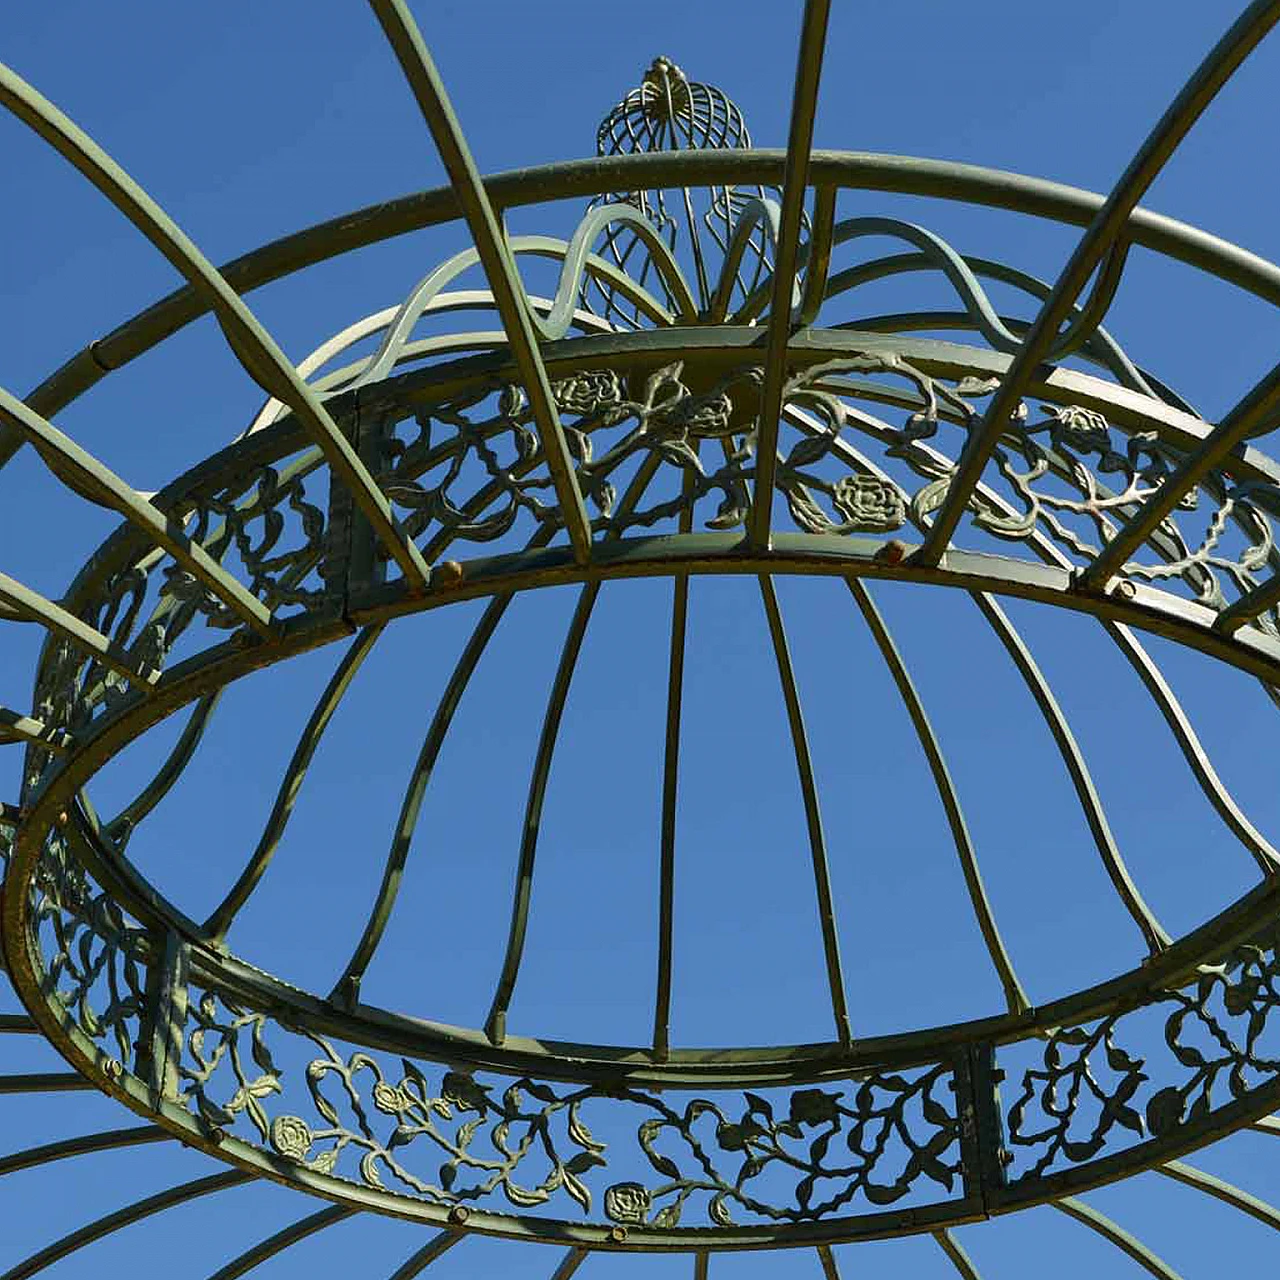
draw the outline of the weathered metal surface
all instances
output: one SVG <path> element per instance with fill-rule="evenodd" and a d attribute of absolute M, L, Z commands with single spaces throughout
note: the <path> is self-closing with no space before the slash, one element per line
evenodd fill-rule
<path fill-rule="evenodd" d="M 1108 198 L 963 165 L 810 151 L 828 5 L 806 4 L 787 153 L 753 152 L 736 107 L 662 58 L 602 126 L 597 160 L 481 180 L 422 39 L 401 0 L 371 0 L 454 184 L 291 236 L 217 271 L 118 165 L 16 75 L 0 70 L 0 99 L 106 194 L 189 280 L 188 286 L 85 350 L 22 402 L 0 392 L 0 460 L 25 440 L 72 491 L 125 517 L 57 602 L 0 575 L 0 617 L 46 628 L 31 713 L 0 710 L 0 739 L 26 750 L 21 804 L 0 809 L 5 965 L 31 1016 L 0 1018 L 0 1031 L 43 1033 L 76 1071 L 0 1076 L 0 1094 L 97 1088 L 153 1121 L 0 1157 L 0 1173 L 174 1136 L 239 1167 L 150 1197 L 69 1234 L 7 1273 L 25 1277 L 128 1224 L 257 1175 L 336 1201 L 241 1252 L 215 1274 L 236 1277 L 362 1209 L 443 1226 L 396 1274 L 408 1280 L 471 1230 L 561 1244 L 556 1280 L 570 1280 L 590 1249 L 691 1250 L 701 1280 L 712 1250 L 807 1244 L 837 1280 L 833 1242 L 929 1231 L 962 1278 L 978 1274 L 950 1227 L 1048 1201 L 1164 1280 L 1175 1275 L 1156 1253 L 1073 1194 L 1151 1168 L 1276 1226 L 1276 1210 L 1175 1158 L 1241 1126 L 1274 1129 L 1280 1064 L 1269 1056 L 1280 1002 L 1280 858 L 1224 787 L 1169 686 L 1131 628 L 1169 638 L 1280 686 L 1280 467 L 1263 446 L 1277 400 L 1273 372 L 1215 426 L 1130 360 L 1102 323 L 1132 243 L 1149 246 L 1280 304 L 1280 269 L 1136 204 L 1198 114 L 1280 15 L 1275 0 L 1254 2 L 1195 74 Z M 676 838 L 689 581 L 707 573 L 757 576 L 797 766 L 835 1030 L 826 1043 L 710 1049 L 670 1043 Z M 775 576 L 791 573 L 845 578 L 904 702 L 943 806 L 1006 1008 L 974 1021 L 860 1038 L 850 1018 L 817 785 Z M 529 922 L 542 808 L 566 701 L 593 606 L 606 582 L 639 575 L 673 580 L 662 798 L 654 1035 L 649 1046 L 570 1044 L 507 1030 Z M 1152 952 L 1147 961 L 1096 986 L 1031 1006 L 999 932 L 940 740 L 866 584 L 874 578 L 968 591 L 1042 711 L 1110 879 Z M 362 1004 L 359 987 L 390 920 L 426 788 L 470 675 L 517 591 L 580 585 L 533 763 L 504 959 L 485 1028 L 454 1028 Z M 426 732 L 363 934 L 329 996 L 293 989 L 226 948 L 227 931 L 269 867 L 318 744 L 366 654 L 395 619 L 478 597 L 489 600 Z M 1262 882 L 1180 939 L 1165 933 L 1131 878 L 1068 720 L 998 596 L 1033 600 L 1094 616 L 1134 668 L 1223 824 L 1254 857 Z M 124 854 L 128 841 L 194 760 L 223 688 L 248 673 L 349 636 L 360 627 L 305 726 L 261 836 L 220 904 L 202 925 L 146 881 Z M 98 380 L 210 309 L 269 401 L 236 441 L 147 499 L 45 420 Z M 356 321 L 294 367 L 238 295 L 358 245 L 461 217 L 474 244 L 430 271 L 397 306 Z M 957 250 L 926 227 L 882 216 L 836 220 L 838 192 L 852 187 L 940 196 L 1088 226 L 1057 283 Z M 130 743 L 187 706 L 188 724 L 154 777 L 108 822 L 88 805 L 84 785 Z M 860 287 L 927 270 L 947 283 L 960 309 L 859 315 Z M 572 195 L 592 202 L 571 239 L 504 234 L 501 210 Z M 554 297 L 527 297 L 514 262 L 523 253 L 560 263 Z M 419 320 L 480 312 L 501 325 L 415 338 Z M 845 265 L 853 245 L 887 235 L 910 250 Z M 987 280 L 1034 301 L 1029 318 L 997 310 Z M 488 290 L 448 288 L 479 261 Z M 963 333 L 964 343 L 914 336 L 941 328 Z"/>

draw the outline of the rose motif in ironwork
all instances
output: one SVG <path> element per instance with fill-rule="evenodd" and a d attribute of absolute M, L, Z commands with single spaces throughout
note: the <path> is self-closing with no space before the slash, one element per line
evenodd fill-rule
<path fill-rule="evenodd" d="M 272 1147 L 281 1155 L 292 1160 L 302 1160 L 311 1148 L 313 1141 L 312 1133 L 309 1126 L 299 1117 L 287 1114 L 276 1117 L 272 1122 L 270 1129 L 270 1139 Z"/>
<path fill-rule="evenodd" d="M 730 429 L 733 405 L 727 393 L 721 391 L 702 396 L 689 395 L 676 402 L 667 415 L 666 425 L 698 437 L 717 437 L 727 434 Z"/>
<path fill-rule="evenodd" d="M 624 1182 L 613 1185 L 606 1189 L 604 1200 L 605 1213 L 612 1221 L 626 1225 L 642 1225 L 645 1221 L 651 1205 L 651 1197 L 649 1191 L 639 1183 L 631 1182 Z"/>
<path fill-rule="evenodd" d="M 395 1115 L 405 1110 L 408 1103 L 401 1090 L 382 1081 L 378 1081 L 373 1087 L 372 1096 L 375 1107 L 384 1114 Z"/>
<path fill-rule="evenodd" d="M 848 522 L 866 530 L 883 531 L 898 529 L 905 523 L 906 507 L 903 495 L 896 485 L 873 476 L 847 475 L 837 481 L 832 494 L 833 504 Z"/>
<path fill-rule="evenodd" d="M 623 388 L 618 374 L 611 370 L 585 370 L 568 378 L 552 383 L 552 390 L 557 406 L 561 412 L 582 416 L 619 404 L 623 398 Z"/>

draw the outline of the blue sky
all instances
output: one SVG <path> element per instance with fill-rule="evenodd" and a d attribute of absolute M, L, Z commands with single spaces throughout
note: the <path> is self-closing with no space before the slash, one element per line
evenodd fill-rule
<path fill-rule="evenodd" d="M 0 17 L 0 57 L 65 110 L 140 180 L 215 262 L 337 213 L 443 182 L 443 171 L 374 19 L 362 4 L 322 0 L 187 6 L 17 5 Z M 1236 3 L 1079 2 L 1071 6 L 924 1 L 834 6 L 815 145 L 978 162 L 1106 191 L 1203 53 L 1236 16 Z M 675 1038 L 687 1044 L 795 1042 L 830 1034 L 800 800 L 758 594 L 751 579 L 699 579 L 692 590 L 677 900 Z M 779 583 L 822 794 L 853 1020 L 862 1034 L 992 1013 L 1000 996 L 970 917 L 940 806 L 899 700 L 842 583 L 816 580 Z M 650 1017 L 669 584 L 636 580 L 603 591 L 573 684 L 549 790 L 528 955 L 511 1015 L 515 1031 L 586 1040 L 643 1042 Z M 888 584 L 877 593 L 945 743 L 1002 926 L 1034 998 L 1044 1000 L 1138 963 L 1141 942 L 1110 894 L 1055 750 L 1023 687 L 966 599 Z M 759 146 L 785 142 L 799 5 L 442 3 L 413 6 L 483 172 L 590 155 L 597 122 L 660 52 L 739 102 Z M 482 664 L 433 779 L 399 909 L 365 987 L 370 999 L 448 1022 L 480 1023 L 499 959 L 530 759 L 575 590 L 559 588 L 518 598 Z M 296 823 L 232 939 L 245 956 L 325 991 L 358 934 L 422 730 L 480 606 L 466 603 L 392 626 L 358 680 L 313 768 Z M 1071 716 L 1135 877 L 1173 934 L 1182 934 L 1252 884 L 1252 865 L 1209 810 L 1133 675 L 1087 619 L 1024 605 L 1010 608 Z M 0 385 L 24 393 L 71 353 L 176 285 L 174 273 L 120 216 L 33 135 L 0 119 L 0 260 L 5 300 Z M 217 901 L 257 836 L 297 730 L 338 656 L 327 649 L 229 690 L 199 760 L 131 854 L 193 913 Z M 205 320 L 76 402 L 58 424 L 147 491 L 242 431 L 260 399 Z M 1107 325 L 1129 350 L 1213 420 L 1274 362 L 1280 331 L 1272 309 L 1190 269 L 1136 252 Z M 1272 125 L 1280 42 L 1252 55 L 1170 164 L 1144 203 L 1274 259 L 1280 256 Z M 252 306 L 295 359 L 355 318 L 389 305 L 462 241 L 455 227 L 401 238 L 256 292 Z M 194 1153 L 147 1147 L 6 1177 L 0 1266 L 131 1198 L 217 1167 Z M 59 1265 L 54 1275 L 109 1275 L 140 1258 L 198 1277 L 312 1206 L 294 1193 L 252 1186 L 174 1211 Z M 1271 751 L 1277 712 L 1251 681 L 1162 641 L 1151 643 L 1226 780 L 1263 832 L 1280 837 Z M 1280 1242 L 1267 1228 L 1150 1174 L 1091 1197 L 1190 1279 L 1276 1264 Z M 56 596 L 112 520 L 59 491 L 25 454 L 0 479 L 2 568 Z M 957 1232 L 986 1278 L 1137 1275 L 1134 1263 L 1049 1208 Z M 848 210 L 913 218 L 957 245 L 1053 278 L 1077 233 L 1028 218 L 861 192 Z M 263 1275 L 388 1274 L 422 1241 L 420 1228 L 370 1217 L 347 1222 L 277 1259 Z M 0 1100 L 7 1150 L 128 1121 L 102 1099 L 52 1096 Z M 1264 1198 L 1280 1199 L 1280 1148 L 1271 1134 L 1234 1137 L 1195 1160 Z M 841 1247 L 843 1274 L 940 1279 L 954 1272 L 930 1239 Z M 497 1266 L 522 1277 L 550 1275 L 556 1251 L 470 1239 L 434 1266 L 446 1280 Z M 0 634 L 0 703 L 23 706 L 36 638 Z M 99 781 L 106 810 L 173 739 L 177 725 L 162 729 Z M 595 1258 L 583 1278 L 687 1275 L 689 1258 Z M 717 1256 L 715 1276 L 751 1278 L 783 1264 L 821 1274 L 808 1254 Z M 522 212 L 516 230 L 571 227 L 577 206 Z M 37 1046 L 5 1044 L 6 1070 L 49 1069 Z M 12 748 L 0 760 L 0 799 L 18 786 Z"/>

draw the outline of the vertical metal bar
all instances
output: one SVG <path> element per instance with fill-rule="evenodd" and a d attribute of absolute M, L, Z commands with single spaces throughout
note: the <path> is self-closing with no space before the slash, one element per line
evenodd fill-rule
<path fill-rule="evenodd" d="M 204 930 L 213 939 L 222 939 L 268 868 L 285 830 L 311 762 L 328 725 L 363 662 L 381 634 L 385 624 L 377 624 L 364 629 L 349 646 L 308 719 L 281 782 L 271 811 L 255 849 L 237 880 L 205 923 Z"/>
<path fill-rule="evenodd" d="M 839 1267 L 831 1246 L 825 1245 L 817 1245 L 817 1251 L 825 1280 L 841 1280 Z"/>
<path fill-rule="evenodd" d="M 967 1046 L 967 1083 L 972 1102 L 973 1150 L 977 1158 L 976 1183 L 986 1212 L 990 1214 L 998 1208 L 1002 1192 L 1007 1184 L 1007 1153 L 1004 1143 L 1004 1130 L 999 1086 L 1005 1073 L 996 1066 L 995 1047 L 992 1043 L 980 1043 Z"/>
<path fill-rule="evenodd" d="M 465 687 L 513 593 L 507 593 L 492 599 L 461 655 L 435 713 L 406 788 L 397 830 L 385 864 L 381 883 L 359 944 L 329 998 L 348 1007 L 358 1000 L 360 982 L 380 942 L 395 905 L 426 786 Z M 632 511 L 647 489 L 660 464 L 660 456 L 654 451 L 639 465 L 616 510 L 619 520 Z M 545 524 L 536 531 L 527 545 L 532 549 L 547 544 L 554 531 Z"/>
<path fill-rule="evenodd" d="M 940 1230 L 932 1233 L 934 1239 L 954 1266 L 962 1280 L 981 1280 L 980 1273 L 966 1252 L 950 1231 Z"/>
<path fill-rule="evenodd" d="M 149 969 L 147 1025 L 144 1042 L 138 1054 L 146 1058 L 147 1078 L 151 1089 L 153 1109 L 158 1109 L 160 1102 L 176 1099 L 179 1087 L 179 1066 L 183 1051 L 188 1004 L 189 946 L 175 931 L 167 930 L 156 962 Z"/>
<path fill-rule="evenodd" d="M 537 845 L 547 784 L 561 720 L 585 631 L 600 589 L 600 583 L 594 582 L 583 588 L 569 626 L 546 709 L 529 788 L 512 907 L 511 921 L 503 964 L 485 1026 L 486 1033 L 493 1044 L 500 1045 L 505 1038 L 507 1014 L 519 971 L 527 932 Z"/>
<path fill-rule="evenodd" d="M 430 1264 L 459 1242 L 464 1237 L 461 1231 L 446 1229 L 441 1231 L 397 1269 L 390 1280 L 411 1280 L 418 1275 Z"/>
<path fill-rule="evenodd" d="M 573 1247 L 568 1250 L 553 1273 L 551 1280 L 570 1280 L 585 1259 L 589 1251 L 586 1247 Z"/>
<path fill-rule="evenodd" d="M 103 824 L 104 834 L 121 851 L 135 827 L 149 815 L 173 787 L 190 761 L 202 738 L 210 718 L 220 699 L 223 690 L 219 689 L 201 699 L 192 711 L 177 742 L 156 774 L 137 796 L 110 822 Z"/>
<path fill-rule="evenodd" d="M 689 588 L 689 574 L 677 572 L 673 578 L 672 620 L 670 641 L 660 840 L 658 955 L 653 1040 L 654 1053 L 662 1060 L 669 1053 L 674 924 L 675 850 L 680 739 Z M 680 514 L 679 529 L 682 534 L 692 529 L 692 472 L 687 469 L 683 472 L 682 489 L 685 504 Z"/>
<path fill-rule="evenodd" d="M 388 565 L 376 535 L 367 522 L 358 518 L 358 510 L 348 491 L 339 487 L 336 493 L 331 493 L 331 520 L 334 524 L 333 537 L 345 539 L 340 560 L 334 559 L 332 567 L 326 569 L 325 582 L 340 591 L 343 611 L 351 610 L 351 600 L 358 599 L 367 590 L 376 588 L 386 581 Z M 389 411 L 370 412 L 362 392 L 357 390 L 353 398 L 352 423 L 353 445 L 361 462 L 374 475 L 383 473 L 388 465 L 387 443 L 395 428 Z M 423 559 L 429 563 L 433 561 L 424 545 L 422 549 Z"/>
<path fill-rule="evenodd" d="M 425 120 L 458 199 L 492 291 L 531 409 L 577 564 L 586 564 L 591 556 L 591 528 L 545 368 L 537 344 L 522 285 L 502 231 L 430 53 L 403 0 L 369 0 L 393 50 Z"/>
<path fill-rule="evenodd" d="M 1168 946 L 1171 940 L 1136 887 L 1116 843 L 1082 752 L 1052 691 L 1021 637 L 997 603 L 987 594 L 974 592 L 971 596 L 998 636 L 1040 710 L 1066 766 L 1105 868 L 1116 892 L 1154 955 Z"/>
<path fill-rule="evenodd" d="M 460 655 L 436 709 L 409 779 L 378 892 L 363 932 L 330 998 L 347 1009 L 358 1003 L 360 983 L 382 939 L 397 897 L 427 786 L 457 709 L 479 662 L 501 619 L 514 597 L 514 593 L 504 593 L 489 602 Z"/>
<path fill-rule="evenodd" d="M 1160 669 L 1126 625 L 1102 619 L 1101 624 L 1129 662 L 1156 703 L 1203 792 L 1223 821 L 1249 851 L 1264 875 L 1273 877 L 1280 869 L 1280 853 L 1251 822 L 1222 783 L 1190 722 Z"/>
<path fill-rule="evenodd" d="M 755 487 L 748 527 L 749 542 L 757 548 L 768 547 L 777 459 L 777 446 L 784 385 L 787 377 L 786 354 L 791 332 L 797 262 L 813 136 L 816 107 L 831 0 L 806 0 L 797 61 L 778 236 L 775 248 L 771 311 L 766 334 L 763 383 L 760 392 Z"/>
<path fill-rule="evenodd" d="M 976 852 L 941 746 L 900 652 L 866 586 L 851 576 L 846 582 L 878 647 L 906 708 L 927 761 L 945 811 L 976 920 L 1005 995 L 1007 1007 L 1011 1013 L 1022 1013 L 1031 1006 L 1018 978 L 1000 932 L 983 882 Z"/>
<path fill-rule="evenodd" d="M 785 703 L 804 805 L 833 1017 L 839 1043 L 848 1047 L 852 1039 L 840 954 L 838 935 L 820 807 L 800 701 L 775 588 L 770 575 L 759 575 L 758 579 Z"/>
<path fill-rule="evenodd" d="M 344 1205 L 332 1205 L 297 1221 L 243 1252 L 220 1268 L 211 1276 L 209 1280 L 238 1280 L 259 1265 L 270 1260 L 292 1246 L 313 1235 L 354 1215 L 358 1210 Z"/>
<path fill-rule="evenodd" d="M 653 1046 L 657 1056 L 664 1059 L 669 1052 L 673 951 L 676 812 L 684 664 L 689 590 L 689 574 L 677 573 L 673 581 L 672 620 L 670 645 L 660 842 L 658 965 L 655 999 Z"/>
<path fill-rule="evenodd" d="M 833 248 L 834 219 L 838 193 L 835 187 L 823 186 L 816 189 L 811 231 L 801 300 L 796 322 L 801 326 L 811 325 L 817 318 L 825 297 Z"/>
<path fill-rule="evenodd" d="M 990 455 L 1026 391 L 1033 373 L 1059 339 L 1059 329 L 1097 266 L 1103 264 L 1094 291 L 1099 304 L 1113 292 L 1123 265 L 1124 224 L 1179 143 L 1229 78 L 1280 17 L 1280 0 L 1254 0 L 1214 47 L 1174 99 L 1130 163 L 1084 233 L 1033 322 L 982 419 L 970 435 L 954 473 L 945 502 L 935 518 L 930 533 L 913 558 L 918 565 L 935 566 L 947 548 Z M 1086 309 L 1100 322 L 1105 307 L 1096 305 Z"/>

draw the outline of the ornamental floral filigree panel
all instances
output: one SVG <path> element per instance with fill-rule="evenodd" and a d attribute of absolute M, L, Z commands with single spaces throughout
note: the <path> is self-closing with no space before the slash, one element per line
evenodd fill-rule
<path fill-rule="evenodd" d="M 622 1225 L 728 1225 L 774 1221 L 802 1222 L 924 1195 L 931 1200 L 959 1195 L 963 1186 L 954 1068 L 948 1063 L 825 1086 L 688 1096 L 617 1085 L 563 1086 L 524 1077 L 512 1081 L 344 1048 L 312 1032 L 294 1031 L 206 991 L 191 1001 L 185 1051 L 179 1068 L 181 1097 L 206 1124 L 267 1147 L 277 1155 L 313 1170 L 437 1203 L 528 1210 L 543 1206 L 558 1216 L 595 1216 Z"/>
<path fill-rule="evenodd" d="M 1054 1031 L 1033 1056 L 1031 1042 L 1002 1050 L 1001 1061 L 1012 1069 L 1005 1090 L 1007 1142 L 1013 1156 L 1012 1179 L 1032 1179 L 1172 1132 L 1183 1122 L 1196 1119 L 1280 1077 L 1280 960 L 1275 939 L 1265 944 L 1242 947 L 1224 964 L 1202 967 L 1196 981 L 1184 989 L 1159 992 L 1146 1004 L 1090 1023 Z M 1012 1070 L 1014 1059 L 1028 1064 Z"/>

